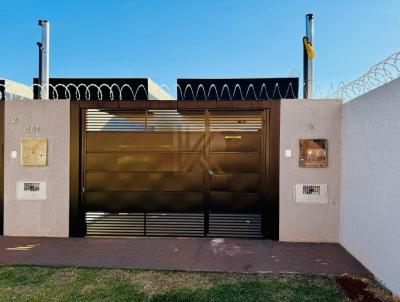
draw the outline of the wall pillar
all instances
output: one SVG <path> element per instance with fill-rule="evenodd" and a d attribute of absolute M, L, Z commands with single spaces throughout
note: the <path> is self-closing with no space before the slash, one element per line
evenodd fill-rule
<path fill-rule="evenodd" d="M 5 178 L 4 183 L 4 236 L 14 236 L 69 237 L 69 173 L 70 165 L 69 161 L 70 143 L 70 105 L 69 101 L 53 100 L 18 100 L 5 102 L 4 171 Z M 47 138 L 47 161 L 45 166 L 21 166 L 21 138 Z M 47 196 L 45 200 L 23 200 L 17 199 L 17 185 L 18 181 L 33 182 L 45 182 L 47 186 Z"/>

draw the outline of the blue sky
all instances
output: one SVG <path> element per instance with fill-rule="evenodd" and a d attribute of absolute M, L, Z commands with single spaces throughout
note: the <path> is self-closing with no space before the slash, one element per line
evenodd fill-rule
<path fill-rule="evenodd" d="M 32 77 L 37 75 L 37 42 L 41 37 L 40 27 L 35 24 L 40 17 L 51 21 L 51 66 L 50 75 L 54 77 L 150 77 L 160 84 L 175 85 L 177 77 L 282 77 L 302 74 L 302 37 L 304 33 L 304 15 L 312 12 L 315 16 L 315 83 L 326 93 L 331 83 L 336 85 L 341 81 L 349 81 L 359 76 L 371 66 L 389 55 L 400 50 L 400 0 L 394 0 L 278 0 L 273 1 L 231 0 L 85 0 L 24 0 L 0 0 L 0 35 L 2 42 L 0 49 L 0 76 L 28 84 L 32 84 Z"/>

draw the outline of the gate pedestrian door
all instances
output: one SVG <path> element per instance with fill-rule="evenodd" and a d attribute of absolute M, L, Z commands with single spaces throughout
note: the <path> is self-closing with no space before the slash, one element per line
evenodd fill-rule
<path fill-rule="evenodd" d="M 87 235 L 128 236 L 148 235 L 159 236 L 213 236 L 236 237 L 263 237 L 263 216 L 266 196 L 266 163 L 267 126 L 265 121 L 269 111 L 192 111 L 158 110 L 134 111 L 87 109 L 85 113 L 84 131 L 82 140 L 83 192 L 83 202 L 85 210 Z"/>

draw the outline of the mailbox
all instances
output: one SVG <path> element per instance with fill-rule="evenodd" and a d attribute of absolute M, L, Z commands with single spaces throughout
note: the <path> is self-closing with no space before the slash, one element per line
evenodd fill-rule
<path fill-rule="evenodd" d="M 323 168 L 328 166 L 327 147 L 327 139 L 303 139 L 299 141 L 300 156 L 299 157 L 299 167 Z"/>

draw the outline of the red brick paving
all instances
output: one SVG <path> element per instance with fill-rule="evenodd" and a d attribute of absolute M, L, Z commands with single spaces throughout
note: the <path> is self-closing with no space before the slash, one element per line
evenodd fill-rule
<path fill-rule="evenodd" d="M 266 272 L 281 273 L 294 272 L 298 273 L 339 275 L 344 274 L 371 274 L 368 270 L 364 267 L 339 244 L 319 243 L 288 243 L 265 240 L 241 239 L 183 238 L 153 238 L 149 237 L 127 238 L 39 238 L 17 237 L 0 237 L 0 265 L 24 264 L 70 266 L 124 268 L 203 271 L 246 272 Z"/>

